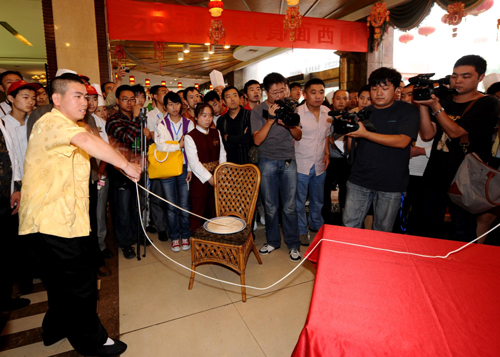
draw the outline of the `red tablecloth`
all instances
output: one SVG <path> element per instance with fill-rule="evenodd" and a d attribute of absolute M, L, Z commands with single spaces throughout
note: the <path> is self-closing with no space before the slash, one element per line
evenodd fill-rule
<path fill-rule="evenodd" d="M 323 241 L 308 259 L 317 264 L 315 284 L 308 317 L 292 356 L 295 356 L 469 356 L 500 356 L 500 248 L 476 244 L 445 259 L 433 259 L 397 254 Z M 402 251 L 433 255 L 444 255 L 464 244 L 459 242 L 441 240 L 325 225 L 316 236 L 308 251 L 322 238 L 331 239 Z"/>

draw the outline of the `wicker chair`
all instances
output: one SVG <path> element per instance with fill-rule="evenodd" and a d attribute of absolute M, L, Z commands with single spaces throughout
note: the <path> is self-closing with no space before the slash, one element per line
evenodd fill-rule
<path fill-rule="evenodd" d="M 263 264 L 255 246 L 252 234 L 253 218 L 261 179 L 260 172 L 256 166 L 251 164 L 243 165 L 228 163 L 223 163 L 214 170 L 215 198 L 217 216 L 236 216 L 246 221 L 246 227 L 243 231 L 233 234 L 216 234 L 208 232 L 202 227 L 193 232 L 191 240 L 192 248 L 192 270 L 195 270 L 196 266 L 206 263 L 216 263 L 221 264 L 237 272 L 240 276 L 241 285 L 245 285 L 245 270 L 249 255 L 253 251 L 259 264 Z M 193 286 L 195 273 L 191 272 L 189 287 L 190 291 Z M 242 286 L 242 301 L 246 302 L 246 289 Z"/>

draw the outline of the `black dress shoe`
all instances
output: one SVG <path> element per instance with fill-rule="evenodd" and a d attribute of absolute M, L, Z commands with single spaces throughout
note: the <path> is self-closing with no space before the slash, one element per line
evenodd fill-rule
<path fill-rule="evenodd" d="M 104 345 L 95 349 L 87 351 L 76 351 L 85 356 L 105 356 L 109 357 L 114 356 L 118 356 L 127 350 L 127 345 L 123 342 L 116 339 L 111 339 L 114 341 L 114 345 Z"/>
<path fill-rule="evenodd" d="M 164 242 L 168 241 L 168 236 L 166 231 L 162 231 L 164 232 L 158 232 L 158 237 L 160 241 Z"/>
<path fill-rule="evenodd" d="M 123 254 L 126 259 L 133 259 L 136 255 L 135 249 L 131 246 L 126 247 L 122 248 Z"/>
<path fill-rule="evenodd" d="M 29 299 L 21 298 L 14 298 L 16 299 L 11 299 L 8 301 L 0 305 L 0 310 L 3 311 L 12 311 L 20 309 L 30 305 L 31 301 Z"/>
<path fill-rule="evenodd" d="M 110 249 L 106 248 L 102 251 L 102 253 L 105 259 L 109 259 L 113 257 L 114 255 L 114 254 Z"/>
<path fill-rule="evenodd" d="M 153 226 L 148 226 L 147 225 L 146 230 L 148 233 L 153 233 L 151 234 L 157 233 L 157 229 Z"/>
<path fill-rule="evenodd" d="M 44 346 L 49 346 L 54 344 L 58 342 L 66 337 L 62 332 L 55 333 L 53 334 L 47 333 L 44 331 L 41 333 L 42 337 Z"/>
<path fill-rule="evenodd" d="M 110 276 L 112 273 L 111 269 L 105 265 L 103 266 L 102 266 L 98 269 L 97 273 L 99 276 L 106 277 Z"/>

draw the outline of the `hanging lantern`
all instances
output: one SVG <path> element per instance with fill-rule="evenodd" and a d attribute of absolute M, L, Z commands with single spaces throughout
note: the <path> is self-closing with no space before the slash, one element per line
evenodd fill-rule
<path fill-rule="evenodd" d="M 150 86 L 150 80 L 151 79 L 147 78 L 145 80 L 145 86 L 148 87 Z"/>
<path fill-rule="evenodd" d="M 179 61 L 183 61 L 184 59 L 184 53 L 182 52 L 178 52 L 177 55 Z"/>
<path fill-rule="evenodd" d="M 209 89 L 212 90 L 213 90 L 213 86 L 214 85 L 210 84 Z"/>
<path fill-rule="evenodd" d="M 116 72 L 115 74 L 115 80 L 119 79 L 118 78 L 118 74 Z"/>
<path fill-rule="evenodd" d="M 188 53 L 190 52 L 190 45 L 188 44 L 184 44 L 183 47 L 183 52 L 187 54 Z"/>
<path fill-rule="evenodd" d="M 480 37 L 473 40 L 474 44 L 482 44 L 488 42 L 488 38 L 486 37 Z"/>
<path fill-rule="evenodd" d="M 181 89 L 182 89 L 183 85 L 182 87 L 182 82 L 178 82 L 178 88 Z"/>
<path fill-rule="evenodd" d="M 166 86 L 166 81 L 161 81 L 161 86 Z"/>
<path fill-rule="evenodd" d="M 203 58 L 204 60 L 208 60 L 210 57 L 209 52 L 204 52 Z"/>
<path fill-rule="evenodd" d="M 423 26 L 418 29 L 418 33 L 423 36 L 427 36 L 435 32 L 436 29 L 434 27 L 430 26 Z"/>
<path fill-rule="evenodd" d="M 209 13 L 210 12 L 212 17 L 220 17 L 223 11 L 223 1 L 211 0 L 210 0 L 208 5 L 209 9 Z"/>
<path fill-rule="evenodd" d="M 300 13 L 298 5 L 297 7 L 289 7 L 287 10 L 284 21 L 284 29 L 285 35 L 288 30 L 290 31 L 289 38 L 292 43 L 295 41 L 296 32 L 301 28 L 302 24 L 302 16 Z"/>
<path fill-rule="evenodd" d="M 370 8 L 370 14 L 367 18 L 367 25 L 370 29 L 370 24 L 373 28 L 373 33 L 371 30 L 370 33 L 371 50 L 373 53 L 373 46 L 376 52 L 378 48 L 380 42 L 382 42 L 384 33 L 388 32 L 389 16 L 390 12 L 386 9 L 386 3 L 377 3 Z"/>
<path fill-rule="evenodd" d="M 414 36 L 413 35 L 409 33 L 405 33 L 399 37 L 399 40 L 400 42 L 405 44 L 413 40 L 414 38 Z"/>
<path fill-rule="evenodd" d="M 473 9 L 468 12 L 468 15 L 478 16 L 478 15 L 487 11 L 494 5 L 494 0 L 485 0 L 482 4 Z"/>
<path fill-rule="evenodd" d="M 210 45 L 209 48 L 208 53 L 210 54 L 214 54 L 215 52 L 215 45 Z"/>
<path fill-rule="evenodd" d="M 134 85 L 135 83 L 135 76 L 131 76 L 130 75 L 129 80 L 130 85 Z"/>
<path fill-rule="evenodd" d="M 197 89 L 199 89 L 199 84 L 197 83 L 195 83 L 194 87 Z"/>
<path fill-rule="evenodd" d="M 115 45 L 114 50 L 114 54 L 115 58 L 118 62 L 120 64 L 122 60 L 126 58 L 126 54 L 123 45 Z"/>
<path fill-rule="evenodd" d="M 209 37 L 212 44 L 218 44 L 220 40 L 221 41 L 224 42 L 225 38 L 225 29 L 223 25 L 222 20 L 216 20 L 212 19 L 211 21 L 211 25 L 209 31 Z"/>
<path fill-rule="evenodd" d="M 299 4 L 299 0 L 286 0 L 289 7 L 290 6 L 295 6 Z"/>

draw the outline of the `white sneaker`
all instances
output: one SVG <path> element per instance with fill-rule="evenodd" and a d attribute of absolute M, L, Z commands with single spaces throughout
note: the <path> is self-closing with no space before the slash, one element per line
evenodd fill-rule
<path fill-rule="evenodd" d="M 181 249 L 180 244 L 180 240 L 178 239 L 174 240 L 172 240 L 171 245 L 171 250 L 174 252 L 179 252 Z"/>
<path fill-rule="evenodd" d="M 299 250 L 294 248 L 295 249 L 291 249 L 289 255 L 290 253 L 290 260 L 293 262 L 299 262 L 301 259 L 300 251 Z"/>
<path fill-rule="evenodd" d="M 254 232 L 256 229 L 257 231 L 257 222 L 255 219 L 253 227 Z"/>
<path fill-rule="evenodd" d="M 260 222 L 264 227 L 265 225 L 265 218 L 261 216 L 260 217 Z"/>
<path fill-rule="evenodd" d="M 182 239 L 182 250 L 184 250 L 185 251 L 190 249 L 191 247 L 190 240 L 188 239 Z"/>
<path fill-rule="evenodd" d="M 268 244 L 264 244 L 259 251 L 259 254 L 264 255 L 270 254 L 270 253 L 276 249 L 276 248 Z"/>

